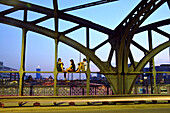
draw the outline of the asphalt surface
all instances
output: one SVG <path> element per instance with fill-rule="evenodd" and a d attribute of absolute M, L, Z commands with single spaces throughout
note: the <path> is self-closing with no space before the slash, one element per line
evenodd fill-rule
<path fill-rule="evenodd" d="M 27 102 L 53 102 L 73 102 L 77 103 L 84 102 L 102 102 L 106 101 L 111 102 L 117 102 L 128 101 L 126 102 L 133 101 L 154 101 L 152 100 L 161 101 L 166 101 L 170 100 L 170 95 L 121 95 L 105 96 L 95 96 L 89 95 L 91 96 L 6 96 L 0 97 L 0 102 L 5 103 L 3 104 L 10 103 Z"/>
<path fill-rule="evenodd" d="M 82 106 L 63 106 L 41 107 L 16 107 L 0 108 L 0 113 L 33 113 L 31 112 L 38 113 L 170 113 L 170 104 L 135 104 L 133 105 L 100 105 Z"/>

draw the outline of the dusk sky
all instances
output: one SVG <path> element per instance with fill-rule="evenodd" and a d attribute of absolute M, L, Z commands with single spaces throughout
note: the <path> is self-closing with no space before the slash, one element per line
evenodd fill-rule
<path fill-rule="evenodd" d="M 120 0 L 118 1 L 109 3 L 101 5 L 74 11 L 66 12 L 68 13 L 91 21 L 111 29 L 115 29 L 116 27 L 141 0 Z M 29 31 L 27 34 L 26 62 L 26 71 L 35 71 L 35 68 L 39 65 L 42 71 L 53 71 L 54 67 L 54 40 L 46 36 L 42 35 Z M 7 25 L 0 23 L 0 61 L 4 62 L 4 65 L 15 68 L 19 70 L 20 66 L 21 45 L 22 35 L 22 30 L 19 28 Z M 59 45 L 59 50 L 58 57 L 60 57 L 64 63 L 64 67 L 68 68 L 70 64 L 69 60 L 74 58 L 76 65 L 80 59 L 79 60 L 80 53 L 76 50 L 60 42 Z M 165 3 L 146 20 L 141 26 L 145 25 L 162 20 L 170 18 L 170 12 L 167 3 Z M 80 5 L 91 2 L 97 1 L 99 0 L 58 0 L 58 4 L 60 10 L 74 6 Z M 90 49 L 107 39 L 107 35 L 94 30 L 90 29 Z M 65 35 L 75 40 L 86 46 L 86 42 L 85 38 L 86 36 L 85 27 L 80 29 L 67 35 Z M 164 63 L 169 63 L 169 53 L 168 48 L 156 56 L 155 58 L 156 66 Z M 134 40 L 140 44 L 148 50 L 147 32 L 143 32 L 134 36 Z M 106 45 L 99 49 L 96 54 L 101 60 L 105 61 L 108 56 L 110 48 L 110 44 L 106 44 Z M 53 9 L 52 0 L 20 0 Z M 153 32 L 153 42 L 154 40 L 153 46 L 155 47 L 160 44 L 168 40 L 168 38 L 161 35 L 157 33 Z M 61 32 L 70 28 L 76 26 L 76 24 L 62 20 L 59 20 L 59 31 Z M 138 61 L 143 57 L 143 53 L 132 45 L 131 47 L 135 60 Z M 38 25 L 46 27 L 50 29 L 54 30 L 54 19 L 50 19 L 43 22 L 38 24 Z M 28 11 L 28 21 L 35 20 L 45 15 Z M 6 16 L 16 18 L 22 20 L 23 18 L 23 11 L 18 11 Z M 159 28 L 166 32 L 170 34 L 170 25 Z M 2 11 L 11 8 L 11 7 L 0 5 L 0 11 Z M 91 63 L 91 71 L 98 71 L 97 67 Z M 113 67 L 115 64 L 115 59 L 112 59 Z M 85 56 L 81 54 L 81 58 L 82 60 Z"/>

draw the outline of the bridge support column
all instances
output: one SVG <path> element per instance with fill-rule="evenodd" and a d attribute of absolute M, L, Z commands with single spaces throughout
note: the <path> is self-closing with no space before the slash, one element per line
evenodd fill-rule
<path fill-rule="evenodd" d="M 118 92 L 117 90 L 118 94 L 122 94 L 123 84 L 122 86 L 123 80 L 123 78 L 121 73 L 118 73 L 118 81 L 117 79 L 118 83 L 118 86 L 117 84 L 118 88 L 117 87 L 118 90 Z"/>
<path fill-rule="evenodd" d="M 86 84 L 86 94 L 89 95 L 90 93 L 90 57 L 88 56 L 86 56 L 87 61 L 87 65 L 86 76 L 87 79 Z M 89 37 L 89 29 L 87 26 L 86 31 L 86 45 L 89 50 L 89 48 L 90 44 L 88 43 L 90 42 Z"/>
<path fill-rule="evenodd" d="M 156 71 L 154 62 L 154 58 L 152 59 L 153 65 L 153 70 L 152 70 L 154 81 L 154 94 L 158 94 L 157 93 L 156 80 Z"/>
<path fill-rule="evenodd" d="M 148 36 L 149 48 L 150 52 L 153 48 L 152 41 L 152 35 L 151 30 L 148 30 Z M 152 73 L 150 73 L 150 77 L 151 89 L 151 94 L 153 94 L 153 78 Z M 153 62 L 153 61 L 152 59 L 149 63 L 149 71 L 152 72 Z"/>
<path fill-rule="evenodd" d="M 19 73 L 20 77 L 19 82 L 19 96 L 23 96 L 23 84 L 24 78 L 23 80 L 24 76 L 23 70 L 20 70 Z"/>
<path fill-rule="evenodd" d="M 54 96 L 57 96 L 58 95 L 57 84 L 57 77 L 58 73 L 57 66 L 57 57 L 58 53 L 57 55 L 58 51 L 58 41 L 59 40 L 55 39 L 55 61 L 53 75 L 54 73 Z"/>
<path fill-rule="evenodd" d="M 118 94 L 118 76 L 116 75 L 105 75 L 106 78 L 109 83 L 112 90 L 114 94 Z"/>
<path fill-rule="evenodd" d="M 87 81 L 86 79 L 86 95 L 89 95 L 90 93 L 90 70 L 89 65 L 90 67 L 89 62 L 90 64 L 90 58 L 89 57 L 85 57 L 87 58 L 87 64 L 86 77 Z"/>
<path fill-rule="evenodd" d="M 22 31 L 22 41 L 21 56 L 21 60 L 19 73 L 20 77 L 19 82 L 19 96 L 23 96 L 23 85 L 25 84 L 23 84 L 25 72 L 24 73 L 25 69 L 25 58 L 26 44 L 26 39 L 27 29 L 23 28 Z M 24 20 L 26 23 L 27 19 L 27 10 L 24 10 Z"/>
<path fill-rule="evenodd" d="M 58 91 L 57 82 L 57 78 L 58 72 L 56 71 L 54 71 L 54 96 L 58 96 Z"/>
<path fill-rule="evenodd" d="M 123 77 L 123 94 L 127 94 L 128 91 L 127 90 L 128 83 L 127 80 L 127 74 L 124 74 Z"/>
<path fill-rule="evenodd" d="M 128 79 L 128 75 L 124 73 L 120 74 L 118 74 L 118 80 L 117 78 L 118 83 L 117 83 L 118 85 L 117 88 L 118 86 L 117 90 L 117 94 L 127 94 L 128 92 L 128 83 L 129 85 Z"/>
<path fill-rule="evenodd" d="M 58 39 L 60 35 L 58 35 L 58 7 L 57 0 L 53 0 L 54 13 L 54 17 L 55 29 L 55 40 L 54 38 L 55 42 L 55 56 L 54 71 L 53 70 L 54 78 L 54 96 L 57 96 L 58 95 L 57 80 L 58 71 L 57 68 L 57 63 L 58 49 Z"/>
<path fill-rule="evenodd" d="M 23 28 L 22 40 L 22 44 L 21 57 L 21 61 L 19 73 L 20 77 L 19 82 L 19 96 L 22 96 L 23 94 L 23 87 L 24 83 L 23 85 L 24 77 L 25 72 L 24 74 L 25 68 L 25 54 L 26 40 L 26 32 L 27 32 L 25 28 Z"/>

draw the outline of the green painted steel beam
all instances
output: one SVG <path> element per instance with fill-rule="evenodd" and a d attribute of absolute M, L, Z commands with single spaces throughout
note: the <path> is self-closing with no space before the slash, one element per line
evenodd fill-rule
<path fill-rule="evenodd" d="M 170 41 L 168 41 L 160 45 L 148 53 L 148 55 L 143 58 L 138 64 L 135 70 L 136 71 L 142 71 L 140 70 L 144 68 L 144 67 L 147 63 L 147 62 L 151 60 L 151 58 L 152 58 L 163 50 L 170 46 Z"/>
<path fill-rule="evenodd" d="M 169 25 L 170 23 L 170 19 L 166 19 L 164 20 L 163 20 L 153 23 L 147 25 L 139 28 L 135 33 L 136 34 L 146 31 L 155 29 L 156 28 L 161 27 L 167 25 Z"/>
<path fill-rule="evenodd" d="M 137 68 L 133 71 L 137 71 L 137 72 L 141 71 L 144 67 L 152 58 L 163 50 L 170 46 L 170 41 L 168 41 L 160 45 L 154 49 L 149 52 L 138 64 L 136 67 Z M 137 74 L 136 76 L 134 75 L 132 79 L 134 80 L 129 83 L 130 85 L 131 83 L 131 87 L 130 87 L 129 91 L 130 93 L 132 89 L 134 84 L 135 84 L 136 78 L 137 80 Z M 157 72 L 153 70 L 154 71 L 150 73 L 153 73 L 155 76 L 155 72 L 156 74 Z"/>
<path fill-rule="evenodd" d="M 23 94 L 23 88 L 24 86 L 23 87 L 24 83 L 23 85 L 24 79 L 25 72 L 24 74 L 25 68 L 25 61 L 26 47 L 26 39 L 27 29 L 26 28 L 22 28 L 22 40 L 21 55 L 21 60 L 19 74 L 20 75 L 19 82 L 19 96 L 22 96 Z M 24 22 L 28 21 L 27 20 L 27 10 L 24 10 Z"/>
<path fill-rule="evenodd" d="M 55 57 L 54 70 L 53 72 L 54 76 L 54 96 L 57 96 L 58 95 L 57 84 L 57 77 L 58 73 L 57 66 L 57 57 L 58 53 L 57 55 L 58 51 L 58 41 L 59 40 L 55 39 Z"/>
<path fill-rule="evenodd" d="M 70 21 L 74 23 L 76 23 L 80 25 L 88 27 L 101 32 L 107 34 L 113 34 L 113 30 L 110 29 L 103 26 L 99 25 L 87 20 L 65 13 L 59 12 L 58 11 L 59 15 L 58 14 L 59 18 L 65 20 Z M 1 4 L 17 7 L 25 9 L 32 11 L 33 11 L 47 15 L 54 17 L 54 11 L 51 9 L 44 7 L 36 5 L 29 3 L 27 3 L 22 1 L 14 0 L 10 1 L 12 0 L 0 0 L 0 4 Z"/>
<path fill-rule="evenodd" d="M 152 58 L 153 66 L 152 75 L 153 73 L 154 83 L 154 94 L 157 94 L 157 90 L 156 81 L 156 71 L 155 67 L 154 58 Z"/>
<path fill-rule="evenodd" d="M 8 9 L 4 11 L 2 11 L 1 10 L 0 15 L 6 15 L 17 11 L 21 8 L 15 7 L 13 8 Z"/>
<path fill-rule="evenodd" d="M 57 74 L 58 76 L 57 64 L 58 50 L 58 39 L 60 35 L 58 37 L 58 25 L 59 27 L 58 23 L 59 24 L 58 20 L 59 22 L 58 17 L 58 5 L 57 0 L 53 0 L 54 14 L 54 19 L 55 31 L 54 35 L 55 47 L 55 56 L 54 71 L 53 70 L 54 78 L 54 96 L 57 96 L 58 95 L 57 84 Z"/>
<path fill-rule="evenodd" d="M 22 41 L 22 45 L 21 49 L 22 47 L 21 54 L 21 61 L 19 73 L 20 77 L 19 82 L 19 96 L 22 96 L 23 94 L 23 83 L 24 75 L 25 65 L 24 67 L 25 63 L 25 50 L 26 44 L 25 46 L 26 42 L 26 30 L 27 29 L 23 28 L 23 32 Z"/>
<path fill-rule="evenodd" d="M 85 57 L 87 58 L 87 64 L 86 77 L 87 78 L 86 83 L 86 94 L 89 95 L 90 93 L 90 60 L 89 56 Z"/>

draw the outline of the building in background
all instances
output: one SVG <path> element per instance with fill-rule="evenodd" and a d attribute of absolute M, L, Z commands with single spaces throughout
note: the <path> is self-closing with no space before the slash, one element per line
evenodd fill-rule
<path fill-rule="evenodd" d="M 4 79 L 11 80 L 12 78 L 16 78 L 16 79 L 19 77 L 15 77 L 19 75 L 15 73 L 0 73 L 0 79 Z M 16 71 L 18 70 L 10 67 L 8 67 L 3 65 L 3 62 L 0 61 L 0 71 Z"/>
<path fill-rule="evenodd" d="M 170 84 L 170 74 L 168 73 L 157 73 L 157 77 L 156 75 L 157 79 L 157 83 L 161 83 L 164 84 L 162 83 L 169 84 Z M 159 66 L 154 67 L 156 68 L 156 71 L 166 72 L 170 72 L 170 64 L 163 64 Z"/>
<path fill-rule="evenodd" d="M 170 84 L 170 74 L 168 73 L 165 72 L 169 72 L 170 72 L 170 64 L 162 64 L 159 66 L 155 66 L 156 71 L 159 72 L 164 72 L 166 73 L 157 73 L 156 76 L 156 83 L 159 84 Z M 137 81 L 136 79 L 136 84 L 139 84 L 140 81 L 144 81 L 144 77 L 147 77 L 147 81 L 149 85 L 150 83 L 150 74 L 146 73 L 143 74 L 142 73 L 140 77 L 139 75 Z M 144 68 L 143 71 L 145 72 L 149 72 L 149 68 Z"/>
<path fill-rule="evenodd" d="M 102 79 L 102 74 L 98 73 L 93 75 L 91 74 L 90 76 L 90 80 L 102 80 L 103 78 Z"/>
<path fill-rule="evenodd" d="M 102 74 L 98 73 L 97 74 L 97 80 L 102 80 Z"/>
<path fill-rule="evenodd" d="M 41 79 L 41 73 L 36 73 L 36 79 Z M 40 72 L 41 70 L 40 66 L 39 65 L 36 69 L 37 72 Z"/>

